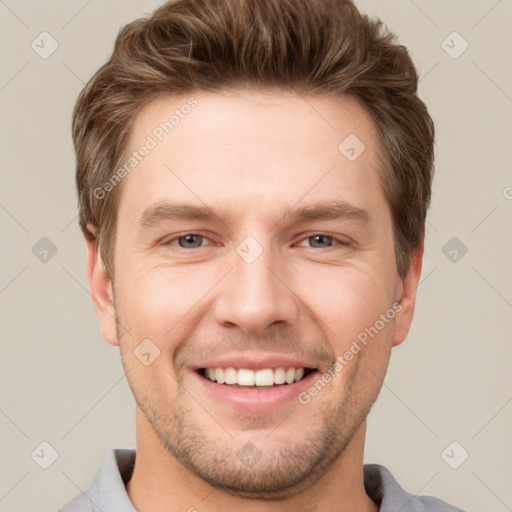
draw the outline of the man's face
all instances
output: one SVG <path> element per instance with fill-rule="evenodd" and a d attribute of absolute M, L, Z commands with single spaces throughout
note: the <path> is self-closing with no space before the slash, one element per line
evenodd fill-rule
<path fill-rule="evenodd" d="M 195 93 L 197 104 L 167 135 L 154 130 L 186 102 L 189 96 L 163 98 L 147 106 L 135 120 L 129 152 L 137 150 L 151 138 L 157 143 L 126 178 L 119 206 L 115 244 L 115 323 L 110 315 L 99 316 L 105 338 L 112 344 L 118 343 L 127 377 L 148 429 L 159 439 L 165 448 L 193 473 L 217 487 L 242 496 L 273 496 L 320 477 L 335 462 L 358 430 L 364 428 L 364 420 L 381 387 L 392 346 L 403 341 L 412 317 L 414 293 L 404 294 L 406 281 L 397 276 L 390 210 L 380 185 L 377 129 L 366 112 L 352 97 L 304 98 L 289 93 L 232 93 L 227 94 Z M 282 378 L 283 373 L 293 375 L 291 368 L 308 368 L 303 379 L 265 389 L 209 381 L 210 368 L 235 368 L 215 375 L 252 379 Z M 172 205 L 188 205 L 211 212 L 205 218 L 189 218 Z M 336 216 L 314 215 L 313 206 L 324 208 L 339 203 Z"/>

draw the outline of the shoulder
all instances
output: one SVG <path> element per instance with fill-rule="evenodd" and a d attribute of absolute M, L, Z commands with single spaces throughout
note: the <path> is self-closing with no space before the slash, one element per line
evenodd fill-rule
<path fill-rule="evenodd" d="M 85 493 L 81 493 L 83 494 L 78 495 L 68 502 L 56 512 L 103 512 L 93 504 L 90 498 L 85 495 Z"/>
<path fill-rule="evenodd" d="M 401 487 L 388 469 L 382 465 L 376 464 L 364 464 L 364 477 L 365 489 L 367 493 L 376 503 L 380 504 L 380 512 L 396 512 L 397 509 L 403 512 L 464 512 L 463 510 L 447 503 L 435 497 L 429 496 L 419 496 L 413 495 L 407 492 Z"/>
<path fill-rule="evenodd" d="M 103 465 L 99 471 L 95 474 L 91 484 L 85 491 L 75 497 L 58 510 L 58 512 L 108 512 L 122 510 L 125 512 L 135 512 L 135 509 L 130 501 L 126 491 L 125 484 L 131 477 L 135 460 L 135 449 L 114 449 L 109 451 L 104 460 Z"/>

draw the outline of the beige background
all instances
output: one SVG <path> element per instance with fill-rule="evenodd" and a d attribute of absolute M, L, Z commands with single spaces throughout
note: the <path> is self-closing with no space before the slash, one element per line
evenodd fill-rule
<path fill-rule="evenodd" d="M 366 12 L 379 15 L 410 49 L 421 72 L 421 95 L 429 107 L 437 127 L 437 163 L 433 202 L 429 217 L 424 266 L 413 327 L 406 342 L 395 350 L 382 393 L 370 416 L 365 460 L 386 465 L 408 492 L 435 495 L 470 511 L 512 511 L 512 379 L 511 375 L 512 289 L 512 144 L 512 0 L 385 0 L 362 0 L 357 3 Z M 1 67 L 0 72 L 1 145 L 0 222 L 2 244 L 0 274 L 0 303 L 2 346 L 0 377 L 0 512 L 52 511 L 87 487 L 111 447 L 134 447 L 134 404 L 116 349 L 102 341 L 87 288 L 84 247 L 76 221 L 73 154 L 70 133 L 70 118 L 74 101 L 86 81 L 108 56 L 120 26 L 162 3 L 154 1 L 88 0 L 0 0 Z M 60 46 L 45 60 L 30 47 L 42 31 L 48 31 Z M 42 469 L 30 456 L 46 440 L 59 454 L 49 469 Z M 43 236 L 51 240 L 58 252 L 42 263 L 31 250 Z M 455 236 L 459 260 L 453 263 L 453 247 L 442 248 Z M 470 456 L 457 470 L 450 467 L 461 462 L 464 449 Z M 469 45 L 465 53 L 453 58 L 463 47 L 463 38 Z M 461 257 L 461 243 L 469 250 Z"/>

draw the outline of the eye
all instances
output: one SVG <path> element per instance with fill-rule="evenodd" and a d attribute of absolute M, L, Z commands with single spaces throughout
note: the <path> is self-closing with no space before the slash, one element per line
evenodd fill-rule
<path fill-rule="evenodd" d="M 324 233 L 316 233 L 302 240 L 306 241 L 312 241 L 312 248 L 329 248 L 336 244 L 341 245 L 348 245 L 348 242 L 342 240 L 331 235 Z"/>
<path fill-rule="evenodd" d="M 174 245 L 174 242 L 177 241 L 180 248 L 188 249 L 192 249 L 203 246 L 202 242 L 209 239 L 202 235 L 195 233 L 186 233 L 186 234 L 174 237 L 164 242 L 163 245 L 167 246 Z"/>
<path fill-rule="evenodd" d="M 186 233 L 181 235 L 175 236 L 163 242 L 162 245 L 167 246 L 176 246 L 183 249 L 195 249 L 209 244 L 205 243 L 210 239 L 203 235 L 196 233 Z M 326 233 L 316 233 L 303 239 L 299 246 L 305 242 L 310 242 L 312 248 L 328 249 L 336 245 L 344 246 L 349 245 L 348 241 L 338 238 Z"/>

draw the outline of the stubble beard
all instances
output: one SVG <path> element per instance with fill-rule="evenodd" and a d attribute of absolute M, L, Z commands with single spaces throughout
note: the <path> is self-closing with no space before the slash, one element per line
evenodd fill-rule
<path fill-rule="evenodd" d="M 302 405 L 289 416 L 275 425 L 275 430 L 266 436 L 260 436 L 252 443 L 242 443 L 226 432 L 234 430 L 228 425 L 221 443 L 211 436 L 212 429 L 222 424 L 222 418 L 213 419 L 204 409 L 202 418 L 198 418 L 191 407 L 194 401 L 178 381 L 178 394 L 170 404 L 160 397 L 157 386 L 151 389 L 143 385 L 137 385 L 137 379 L 127 379 L 137 404 L 166 451 L 192 473 L 215 488 L 238 497 L 268 500 L 286 499 L 311 486 L 323 476 L 343 454 L 347 446 L 367 416 L 376 400 L 378 392 L 369 401 L 356 385 L 357 363 L 353 373 L 341 391 L 343 396 L 334 397 L 328 404 L 325 400 L 304 438 L 290 444 L 291 436 L 287 436 L 287 445 L 275 446 L 265 446 L 265 440 L 270 438 L 282 428 L 290 428 L 290 422 L 294 420 L 302 425 L 307 411 L 307 406 Z M 123 364 L 127 378 L 135 362 L 131 349 L 123 351 L 122 329 L 117 329 Z M 256 430 L 259 424 L 265 424 L 265 418 L 263 413 L 243 418 L 244 430 Z M 244 448 L 258 455 L 243 462 Z M 325 388 L 320 394 L 332 392 Z M 119 320 L 116 312 L 116 325 Z"/>

